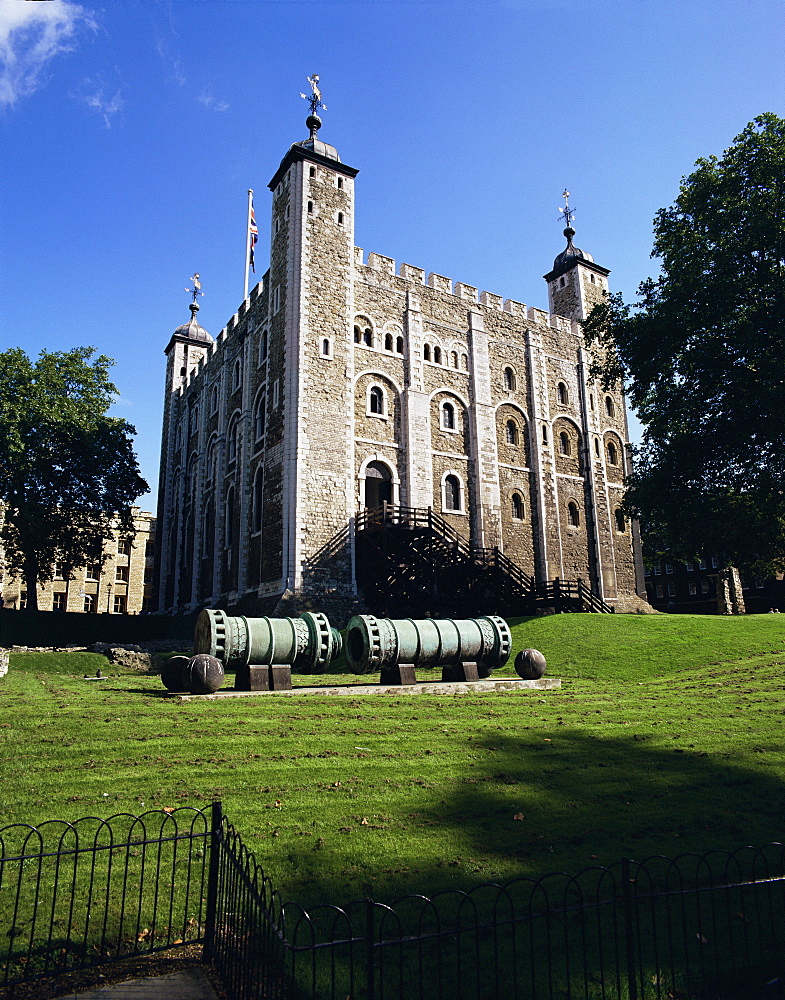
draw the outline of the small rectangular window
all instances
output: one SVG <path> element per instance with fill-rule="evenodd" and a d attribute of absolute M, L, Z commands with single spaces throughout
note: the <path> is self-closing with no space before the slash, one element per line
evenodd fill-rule
<path fill-rule="evenodd" d="M 664 586 L 660 584 L 656 586 L 656 596 L 661 599 L 664 598 Z"/>
<path fill-rule="evenodd" d="M 277 408 L 279 404 L 280 394 L 279 385 L 279 381 L 280 380 L 276 379 L 273 384 L 272 403 L 273 408 Z"/>
<path fill-rule="evenodd" d="M 57 592 L 53 594 L 53 611 L 66 611 L 66 594 L 63 592 Z"/>
<path fill-rule="evenodd" d="M 119 565 L 115 567 L 115 580 L 119 582 L 128 582 L 129 576 L 129 569 L 127 565 L 121 566 Z"/>
<path fill-rule="evenodd" d="M 661 564 L 657 564 L 654 568 L 654 574 L 658 576 L 663 574 L 662 573 L 662 568 Z"/>
<path fill-rule="evenodd" d="M 706 570 L 707 566 L 705 560 L 701 559 L 698 564 L 698 568 L 701 570 Z"/>
<path fill-rule="evenodd" d="M 114 613 L 119 614 L 124 614 L 126 611 L 126 595 L 114 595 Z"/>
<path fill-rule="evenodd" d="M 689 581 L 689 595 L 693 596 L 697 595 L 697 583 L 694 581 Z"/>
<path fill-rule="evenodd" d="M 668 583 L 668 597 L 676 597 L 676 585 L 673 583 Z"/>
<path fill-rule="evenodd" d="M 673 565 L 669 563 L 665 563 L 665 573 L 667 574 L 671 574 L 674 572 Z"/>

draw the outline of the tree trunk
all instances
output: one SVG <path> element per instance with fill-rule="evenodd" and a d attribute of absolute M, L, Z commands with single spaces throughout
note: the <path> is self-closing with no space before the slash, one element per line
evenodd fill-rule
<path fill-rule="evenodd" d="M 26 556 L 24 564 L 24 576 L 27 598 L 27 602 L 26 606 L 27 610 L 38 611 L 38 596 L 37 592 L 38 580 L 38 564 L 37 559 L 33 556 Z"/>

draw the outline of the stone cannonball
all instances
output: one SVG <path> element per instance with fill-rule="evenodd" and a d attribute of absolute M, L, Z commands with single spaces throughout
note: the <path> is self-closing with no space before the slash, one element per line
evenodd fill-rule
<path fill-rule="evenodd" d="M 535 649 L 525 649 L 517 654 L 515 661 L 515 667 L 516 671 L 521 678 L 525 680 L 536 680 L 541 678 L 545 674 L 546 668 L 546 658 L 541 652 Z"/>
<path fill-rule="evenodd" d="M 169 691 L 180 692 L 188 690 L 188 683 L 186 675 L 186 670 L 189 663 L 189 657 L 183 655 L 171 656 L 164 664 L 161 673 L 161 679 L 164 685 Z"/>
<path fill-rule="evenodd" d="M 187 664 L 186 675 L 189 691 L 193 694 L 212 694 L 220 688 L 224 680 L 224 667 L 218 659 L 208 654 L 201 653 L 191 657 Z"/>

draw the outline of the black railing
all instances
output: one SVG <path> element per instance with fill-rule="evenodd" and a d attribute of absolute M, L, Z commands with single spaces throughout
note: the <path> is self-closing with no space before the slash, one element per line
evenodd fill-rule
<path fill-rule="evenodd" d="M 89 816 L 73 822 L 47 821 L 37 827 L 15 823 L 0 830 L 0 985 L 154 952 L 203 940 L 205 918 L 206 862 L 210 837 L 207 814 L 189 807 L 166 811 L 150 811 L 138 817 L 122 813 L 105 820 Z"/>
<path fill-rule="evenodd" d="M 442 517 L 430 508 L 417 508 L 385 503 L 377 508 L 364 510 L 356 516 L 356 532 L 372 531 L 394 526 L 400 528 L 425 531 L 438 538 L 457 560 L 497 570 L 513 585 L 516 595 L 523 603 L 532 606 L 552 606 L 559 611 L 585 611 L 595 613 L 612 613 L 615 609 L 592 591 L 582 580 L 573 581 L 560 579 L 538 582 L 496 547 L 488 548 L 473 546 Z"/>
<path fill-rule="evenodd" d="M 780 998 L 785 994 L 785 846 L 778 844 L 669 859 L 658 857 L 587 869 L 575 876 L 560 873 L 425 895 L 410 895 L 388 905 L 365 898 L 342 906 L 324 905 L 308 910 L 282 899 L 218 804 L 214 802 L 211 814 L 190 810 L 44 824 L 39 828 L 17 825 L 0 830 L 0 878 L 0 938 L 6 951 L 0 986 L 190 943 L 204 943 L 204 959 L 212 963 L 232 1000 L 495 1000 L 499 998 L 630 1000 Z"/>

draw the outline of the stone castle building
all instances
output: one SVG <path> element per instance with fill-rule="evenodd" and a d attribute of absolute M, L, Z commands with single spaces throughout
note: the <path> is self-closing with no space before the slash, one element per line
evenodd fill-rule
<path fill-rule="evenodd" d="M 472 546 L 499 550 L 536 580 L 582 579 L 594 593 L 622 611 L 645 594 L 637 540 L 620 507 L 629 443 L 624 399 L 594 381 L 579 322 L 607 290 L 609 271 L 573 245 L 568 212 L 567 245 L 546 275 L 550 311 L 543 311 L 421 269 L 354 246 L 356 169 L 342 162 L 335 148 L 318 139 L 319 118 L 310 116 L 310 138 L 292 145 L 271 178 L 270 268 L 215 340 L 197 323 L 195 302 L 190 321 L 176 330 L 168 343 L 158 510 L 158 611 L 171 612 L 230 605 L 258 613 L 287 613 L 310 598 L 316 607 L 359 606 L 355 522 L 359 512 L 385 503 L 434 511 Z"/>
<path fill-rule="evenodd" d="M 56 563 L 52 580 L 39 585 L 37 597 L 39 610 L 97 613 L 136 614 L 153 611 L 154 577 L 154 559 L 156 520 L 152 514 L 133 507 L 134 535 L 116 533 L 104 539 L 94 561 L 75 569 L 69 578 Z M 4 562 L 0 550 L 0 587 L 3 608 L 22 610 L 28 606 L 25 582 L 19 577 L 4 571 Z"/>

